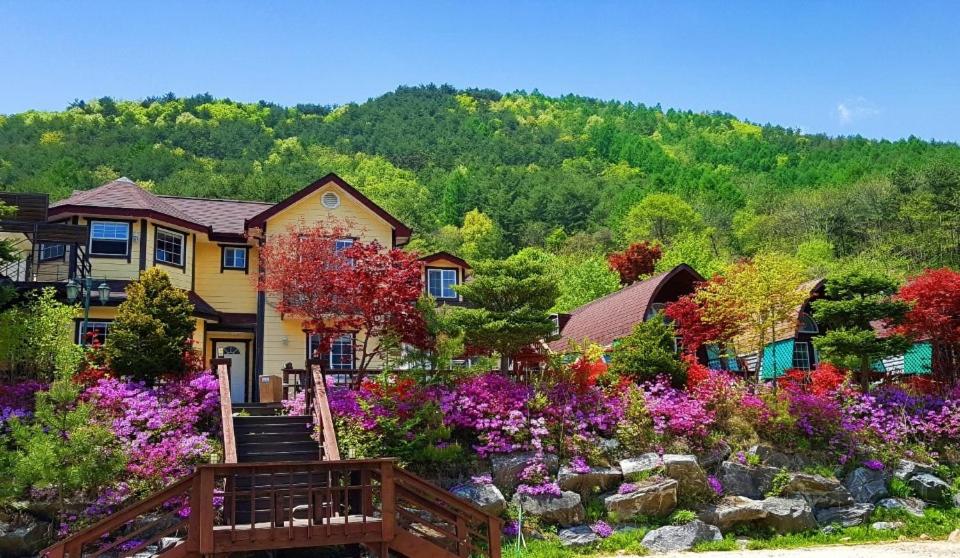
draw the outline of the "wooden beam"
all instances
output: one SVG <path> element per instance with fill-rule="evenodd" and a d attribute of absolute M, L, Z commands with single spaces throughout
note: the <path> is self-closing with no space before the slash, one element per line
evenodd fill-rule
<path fill-rule="evenodd" d="M 231 359 L 215 358 L 211 360 L 211 365 L 217 372 L 220 401 L 224 458 L 225 463 L 237 463 L 237 453 L 232 410 L 232 404 L 230 388 L 230 371 Z"/>

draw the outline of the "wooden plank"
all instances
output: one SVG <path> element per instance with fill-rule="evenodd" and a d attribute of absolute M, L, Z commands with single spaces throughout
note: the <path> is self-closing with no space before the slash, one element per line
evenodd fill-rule
<path fill-rule="evenodd" d="M 199 514 L 199 523 L 200 553 L 205 555 L 214 553 L 214 545 L 213 532 L 215 513 L 213 504 L 214 482 L 214 470 L 208 466 L 200 466 L 197 472 L 200 478 L 199 489 L 196 502 L 191 501 L 191 513 Z"/>
<path fill-rule="evenodd" d="M 380 472 L 381 482 L 381 504 L 382 530 L 383 540 L 388 541 L 392 541 L 395 535 L 396 511 L 396 496 L 394 480 L 394 474 L 396 467 L 393 462 L 382 463 Z"/>
<path fill-rule="evenodd" d="M 314 392 L 314 415 L 321 427 L 323 450 L 323 460 L 328 461 L 340 461 L 340 455 L 335 428 L 329 404 L 325 381 L 321 368 L 318 364 L 310 363 Z"/>
<path fill-rule="evenodd" d="M 219 388 L 223 443 L 224 449 L 224 462 L 229 463 L 237 463 L 236 435 L 234 429 L 232 404 L 229 381 L 231 359 L 211 359 L 211 366 L 216 368 Z"/>
<path fill-rule="evenodd" d="M 14 214 L 5 216 L 4 219 L 10 221 L 29 222 L 38 223 L 47 221 L 48 215 L 49 199 L 47 194 L 19 193 L 0 192 L 0 202 L 7 205 L 17 208 L 17 210 Z"/>
<path fill-rule="evenodd" d="M 401 529 L 390 543 L 390 547 L 394 550 L 404 555 L 419 558 L 459 558 L 458 556 L 426 540 Z"/>

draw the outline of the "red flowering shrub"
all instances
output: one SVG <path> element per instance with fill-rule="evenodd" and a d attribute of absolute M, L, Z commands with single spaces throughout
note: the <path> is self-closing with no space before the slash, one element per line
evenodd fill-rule
<path fill-rule="evenodd" d="M 653 273 L 656 264 L 662 256 L 661 246 L 644 241 L 632 244 L 622 252 L 611 253 L 608 257 L 608 265 L 620 275 L 621 284 L 627 285 L 635 282 L 642 277 Z"/>

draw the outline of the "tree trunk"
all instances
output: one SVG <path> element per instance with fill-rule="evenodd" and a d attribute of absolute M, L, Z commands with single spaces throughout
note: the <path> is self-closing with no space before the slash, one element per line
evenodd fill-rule
<path fill-rule="evenodd" d="M 870 362 L 868 357 L 861 357 L 861 361 L 859 377 L 859 381 L 861 389 L 865 394 L 868 391 L 870 383 Z"/>
<path fill-rule="evenodd" d="M 506 354 L 501 354 L 500 359 L 500 373 L 506 376 L 509 372 L 509 356 L 505 355 Z"/>

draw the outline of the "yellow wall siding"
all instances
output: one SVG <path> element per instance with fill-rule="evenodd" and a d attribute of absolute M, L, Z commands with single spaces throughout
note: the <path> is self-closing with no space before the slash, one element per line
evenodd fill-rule
<path fill-rule="evenodd" d="M 469 270 L 454 262 L 444 258 L 439 258 L 429 262 L 424 262 L 423 271 L 421 275 L 424 291 L 425 293 L 429 294 L 427 279 L 427 270 L 431 268 L 438 269 L 456 269 L 458 272 L 458 284 L 462 284 L 466 279 Z M 457 300 L 462 301 L 462 297 L 458 295 Z"/>
<path fill-rule="evenodd" d="M 198 238 L 196 267 L 195 272 L 196 280 L 195 289 L 198 295 L 219 311 L 231 313 L 255 313 L 257 300 L 255 281 L 257 270 L 258 252 L 256 247 L 251 247 L 248 254 L 249 274 L 241 270 L 221 270 L 222 251 L 219 244 L 203 240 Z"/>
<path fill-rule="evenodd" d="M 182 229 L 159 222 L 146 220 L 146 268 L 159 267 L 167 273 L 173 285 L 184 290 L 190 290 L 192 285 L 191 268 L 193 264 L 193 251 L 194 237 L 192 231 Z M 133 220 L 130 244 L 130 258 L 115 258 L 90 256 L 93 277 L 115 280 L 133 280 L 138 278 L 140 273 L 140 254 L 142 229 L 141 220 Z M 154 259 L 155 255 L 154 251 L 157 226 L 176 232 L 184 235 L 184 268 L 161 264 L 155 264 Z M 87 224 L 91 221 L 102 220 L 95 217 L 86 218 L 81 216 L 79 224 Z"/>
<path fill-rule="evenodd" d="M 287 232 L 291 226 L 297 226 L 301 223 L 309 227 L 321 222 L 329 223 L 336 220 L 349 223 L 351 235 L 363 242 L 377 241 L 385 248 L 392 248 L 393 230 L 389 224 L 331 182 L 267 220 L 266 232 L 268 241 L 273 236 Z M 304 366 L 306 355 L 306 336 L 303 331 L 302 319 L 286 316 L 282 318 L 268 297 L 264 315 L 263 356 L 263 374 L 278 375 L 285 364 L 290 361 L 298 368 Z M 321 204 L 321 197 L 328 191 L 333 191 L 340 197 L 340 206 L 332 211 Z"/>

